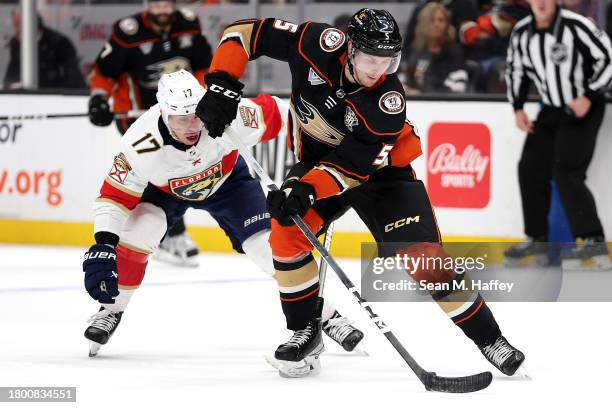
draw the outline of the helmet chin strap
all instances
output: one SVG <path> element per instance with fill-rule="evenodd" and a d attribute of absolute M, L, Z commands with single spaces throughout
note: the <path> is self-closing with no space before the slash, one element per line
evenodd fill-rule
<path fill-rule="evenodd" d="M 355 49 L 356 48 L 352 47 L 348 55 L 347 61 L 349 72 L 353 80 L 359 85 L 364 86 L 359 80 L 356 75 L 354 69 L 354 64 L 353 64 Z"/>

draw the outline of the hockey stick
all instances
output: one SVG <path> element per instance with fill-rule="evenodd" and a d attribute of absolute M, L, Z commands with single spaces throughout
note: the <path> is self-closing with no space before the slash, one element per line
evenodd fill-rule
<path fill-rule="evenodd" d="M 319 241 L 300 216 L 292 216 L 291 218 L 298 227 L 320 254 L 327 264 L 331 267 L 348 290 L 354 295 L 358 302 L 376 325 L 420 380 L 428 391 L 434 391 L 454 393 L 465 393 L 481 390 L 489 386 L 492 381 L 492 375 L 489 371 L 462 377 L 445 377 L 439 376 L 434 372 L 430 372 L 423 369 L 403 346 L 380 317 L 372 309 L 370 305 L 362 296 L 344 272 Z M 227 127 L 225 133 L 238 149 L 240 153 L 258 177 L 271 192 L 279 190 L 267 173 L 255 159 L 249 149 L 244 145 L 239 136 L 231 127 Z"/>
<path fill-rule="evenodd" d="M 334 226 L 334 222 L 331 222 L 327 229 L 325 233 L 324 243 L 324 247 L 328 253 L 330 250 L 333 233 Z M 325 279 L 327 270 L 327 262 L 320 262 L 319 269 L 320 292 L 321 292 L 325 283 Z"/>
<path fill-rule="evenodd" d="M 6 121 L 9 120 L 34 120 L 57 119 L 73 118 L 88 117 L 88 113 L 61 113 L 57 114 L 30 114 L 12 115 L 0 116 L 0 120 Z M 128 118 L 137 118 L 143 114 L 147 110 L 133 110 L 126 112 L 120 112 L 114 113 L 115 119 Z"/>

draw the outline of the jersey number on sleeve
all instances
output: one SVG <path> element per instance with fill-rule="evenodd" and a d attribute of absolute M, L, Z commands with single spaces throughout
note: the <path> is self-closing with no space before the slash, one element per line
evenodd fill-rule
<path fill-rule="evenodd" d="M 144 147 L 137 150 L 136 149 L 136 153 L 140 154 L 144 153 L 153 152 L 161 148 L 158 142 L 153 136 L 151 133 L 147 133 L 144 137 L 138 140 L 132 144 L 132 147 L 136 148 L 138 145 L 147 141 L 150 143 L 151 147 Z"/>
<path fill-rule="evenodd" d="M 389 152 L 393 149 L 393 145 L 391 144 L 383 144 L 383 147 L 372 164 L 372 165 L 376 166 L 381 165 L 384 163 L 388 156 Z"/>
<path fill-rule="evenodd" d="M 298 26 L 296 24 L 281 20 L 277 19 L 274 22 L 273 27 L 276 29 L 284 31 L 288 31 L 292 33 L 293 33 L 297 32 Z"/>

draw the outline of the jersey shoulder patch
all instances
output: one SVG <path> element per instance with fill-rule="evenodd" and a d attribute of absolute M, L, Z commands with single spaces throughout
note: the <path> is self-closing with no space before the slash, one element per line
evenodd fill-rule
<path fill-rule="evenodd" d="M 405 100 L 402 94 L 397 91 L 388 91 L 383 94 L 379 99 L 379 108 L 384 112 L 390 114 L 399 114 L 403 112 L 405 107 Z"/>
<path fill-rule="evenodd" d="M 354 97 L 347 100 L 347 104 L 354 110 L 358 120 L 360 119 L 366 129 L 371 133 L 382 136 L 392 136 L 399 133 L 402 129 L 405 121 L 405 98 L 402 86 L 396 75 L 389 75 L 379 86 L 367 92 L 361 92 Z M 344 119 L 354 122 L 354 120 L 349 113 L 349 118 Z"/>
<path fill-rule="evenodd" d="M 346 35 L 340 30 L 336 28 L 330 27 L 325 29 L 321 32 L 319 40 L 319 44 L 322 50 L 326 52 L 333 52 L 339 49 L 345 43 L 346 39 Z"/>
<path fill-rule="evenodd" d="M 141 15 L 137 14 L 116 21 L 113 27 L 113 37 L 119 41 L 120 45 L 127 46 L 132 43 L 142 41 L 145 35 L 146 30 L 144 28 Z"/>
<path fill-rule="evenodd" d="M 191 10 L 187 8 L 180 7 L 178 10 L 180 15 L 182 15 L 183 18 L 188 21 L 196 21 L 198 18 L 197 14 Z"/>
<path fill-rule="evenodd" d="M 341 31 L 327 24 L 311 22 L 304 29 L 300 44 L 302 51 L 315 58 L 318 56 L 324 58 L 324 55 L 333 53 L 341 49 L 346 43 L 346 35 Z"/>
<path fill-rule="evenodd" d="M 198 30 L 196 31 L 201 32 L 201 28 L 200 21 L 196 13 L 188 9 L 184 8 L 180 8 L 176 14 L 176 20 L 172 28 L 172 32 L 180 32 Z"/>
<path fill-rule="evenodd" d="M 118 26 L 121 31 L 122 32 L 127 35 L 132 36 L 130 35 L 135 35 L 138 31 L 139 27 L 139 23 L 136 19 L 132 17 L 128 17 L 123 19 L 119 21 Z"/>

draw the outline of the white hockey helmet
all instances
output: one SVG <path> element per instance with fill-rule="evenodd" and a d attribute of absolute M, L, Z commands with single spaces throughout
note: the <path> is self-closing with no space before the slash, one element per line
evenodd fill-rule
<path fill-rule="evenodd" d="M 183 69 L 175 72 L 163 75 L 158 83 L 158 90 L 156 95 L 164 123 L 169 127 L 169 115 L 187 115 L 194 114 L 198 103 L 206 92 L 204 88 L 191 73 Z"/>

